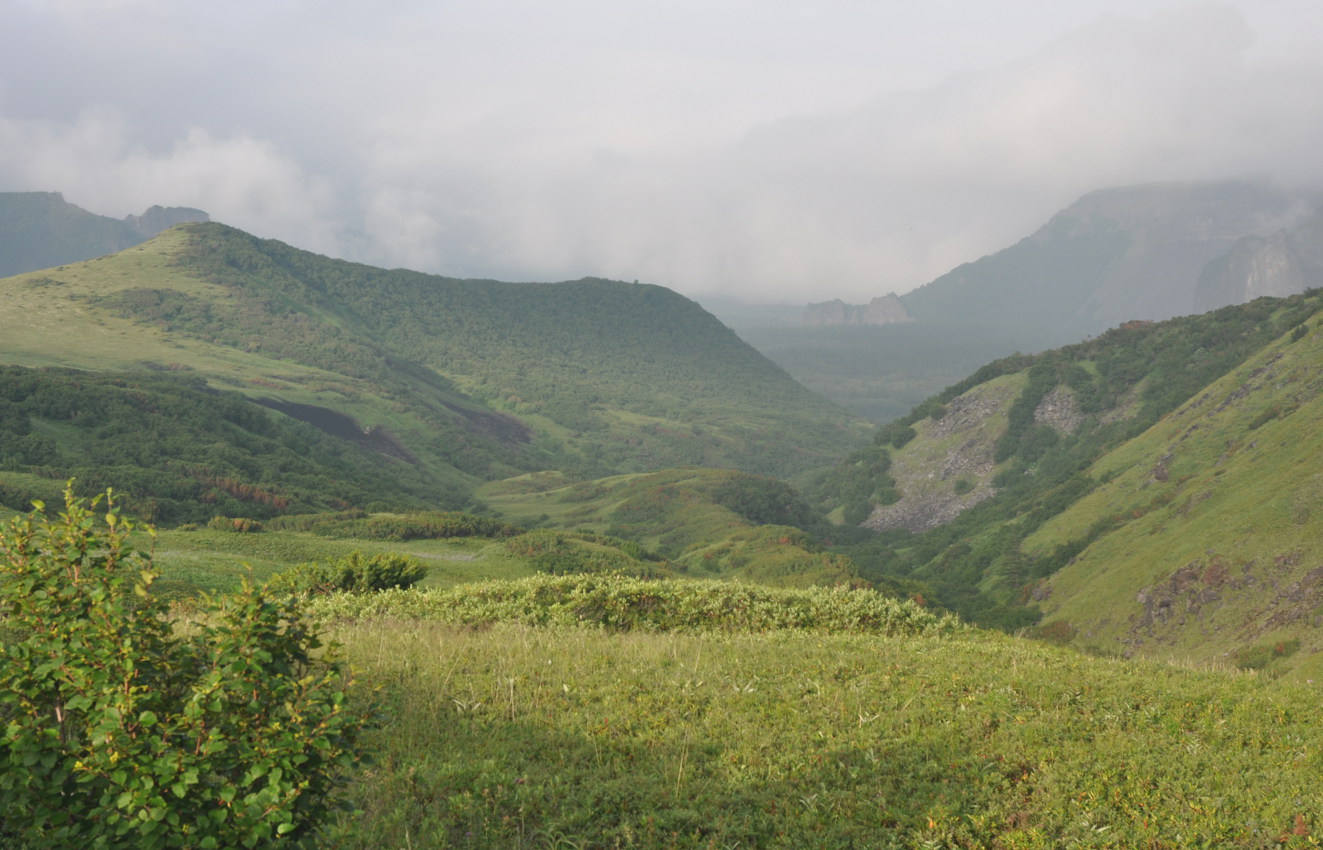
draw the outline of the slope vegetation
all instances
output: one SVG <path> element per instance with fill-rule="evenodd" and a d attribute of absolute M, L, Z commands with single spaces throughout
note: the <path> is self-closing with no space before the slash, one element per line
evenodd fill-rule
<path fill-rule="evenodd" d="M 1102 652 L 1221 659 L 1247 667 L 1304 668 L 1301 675 L 1320 672 L 1319 616 L 1323 613 L 1323 383 L 1323 330 L 1317 317 L 1267 347 L 1135 439 L 1102 457 L 1086 472 L 1102 484 L 1024 540 L 1027 553 L 1040 555 L 1063 547 L 1079 553 L 1034 592 L 1046 616 L 1045 629 L 1059 637 Z"/>
<path fill-rule="evenodd" d="M 1065 605 L 1055 581 L 1041 584 L 1107 533 L 1165 576 L 1194 560 L 1173 552 L 1162 554 L 1131 539 L 1157 494 L 1152 488 L 1122 506 L 1104 498 L 1120 474 L 1173 481 L 1192 472 L 1170 470 L 1173 440 L 1163 431 L 1187 402 L 1233 395 L 1242 415 L 1259 429 L 1305 409 L 1310 384 L 1250 381 L 1245 374 L 1282 374 L 1268 362 L 1283 345 L 1303 375 L 1323 367 L 1310 342 L 1323 295 L 1317 292 L 1286 299 L 1268 299 L 1162 323 L 1133 323 L 1081 344 L 1032 356 L 1016 356 L 993 363 L 879 431 L 875 442 L 817 481 L 819 504 L 843 524 L 864 524 L 880 532 L 874 540 L 848 549 L 866 576 L 876 572 L 925 581 L 938 600 L 979 621 L 1013 628 L 1033 624 L 1041 612 L 1034 606 L 1051 594 L 1050 611 Z M 1199 551 L 1262 547 L 1261 560 L 1293 557 L 1279 549 L 1281 541 L 1267 501 L 1245 501 L 1245 520 L 1235 525 L 1213 521 L 1197 535 L 1175 535 Z M 1231 474 L 1222 455 L 1249 436 L 1211 431 L 1202 422 L 1193 430 L 1221 448 L 1188 457 L 1186 463 L 1219 477 Z M 1256 480 L 1254 491 L 1308 494 L 1275 463 L 1259 463 L 1244 474 Z M 1075 604 L 1100 618 L 1108 617 L 1096 594 L 1080 592 Z M 1177 507 L 1195 517 L 1216 506 L 1211 500 L 1182 499 Z M 1303 462 L 1315 438 L 1301 434 L 1296 461 Z M 1053 635 L 1072 634 L 1074 619 L 1062 608 L 1067 624 L 1053 627 Z M 1157 578 L 1150 576 L 1125 591 L 1132 599 Z M 1137 444 L 1149 447 L 1151 458 L 1124 453 Z"/>
<path fill-rule="evenodd" d="M 542 473 L 485 485 L 477 491 L 484 504 L 512 522 L 525 525 L 540 524 L 586 530 L 623 539 L 666 558 L 673 570 L 687 576 L 732 578 L 774 585 L 799 586 L 863 583 L 849 558 L 827 552 L 807 530 L 822 531 L 810 507 L 789 487 L 780 481 L 730 470 L 683 469 L 573 482 L 558 473 Z"/>
<path fill-rule="evenodd" d="M 150 394 L 167 386 L 152 376 L 171 372 L 196 392 L 232 391 L 270 420 L 301 420 L 331 439 L 312 463 L 328 475 L 337 454 L 353 454 L 362 474 L 341 476 L 353 486 L 323 490 L 331 503 L 356 490 L 355 506 L 378 500 L 405 508 L 420 499 L 443 508 L 463 503 L 476 483 L 545 468 L 569 469 L 580 475 L 643 471 L 684 464 L 744 468 L 767 474 L 788 475 L 833 461 L 866 432 L 867 425 L 809 393 L 695 304 L 663 288 L 592 280 L 550 285 L 463 281 L 334 261 L 212 223 L 180 226 L 116 255 L 0 280 L 0 291 L 10 308 L 0 318 L 0 361 L 37 370 L 61 367 L 117 374 L 115 385 Z M 14 438 L 44 431 L 40 447 L 8 454 L 8 471 L 57 477 L 73 472 L 105 481 L 91 470 L 114 459 L 82 442 L 56 413 L 13 411 Z M 234 479 L 236 491 L 270 490 L 284 461 L 259 449 L 245 464 L 203 466 L 201 477 Z M 21 380 L 52 383 L 75 410 L 89 407 L 88 386 L 62 373 L 34 370 Z M 152 432 L 152 405 L 114 406 L 108 426 L 126 434 Z M 189 499 L 141 475 L 133 482 L 144 499 Z M 303 503 L 325 482 L 290 483 L 287 474 L 280 500 Z M 162 440 L 157 466 L 198 464 L 173 453 L 180 442 Z M 397 463 L 413 468 L 391 486 Z M 229 444 L 229 438 L 212 433 L 207 441 Z"/>

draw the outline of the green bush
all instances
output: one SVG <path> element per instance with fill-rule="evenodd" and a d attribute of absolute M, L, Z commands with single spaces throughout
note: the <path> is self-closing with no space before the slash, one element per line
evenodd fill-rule
<path fill-rule="evenodd" d="M 227 517 L 218 515 L 213 517 L 206 526 L 211 530 L 228 531 L 238 533 L 253 533 L 263 531 L 264 527 L 260 521 L 244 517 Z"/>
<path fill-rule="evenodd" d="M 427 575 L 428 567 L 415 559 L 401 554 L 388 553 L 366 556 L 355 550 L 347 556 L 331 562 L 308 562 L 277 574 L 268 581 L 267 588 L 274 592 L 288 592 L 305 595 L 337 592 L 365 593 L 393 588 L 405 589 L 413 586 Z"/>
<path fill-rule="evenodd" d="M 333 657 L 313 658 L 321 643 L 292 600 L 275 601 L 247 583 L 240 594 L 201 602 L 198 622 L 183 630 L 170 621 L 168 604 L 150 593 L 157 573 L 147 557 L 129 547 L 132 524 L 120 518 L 110 491 L 89 501 L 75 498 L 67 487 L 64 513 L 49 519 L 42 504 L 0 531 L 0 615 L 6 624 L 0 658 L 0 835 L 17 847 L 201 848 L 311 845 L 337 803 L 337 790 L 356 759 L 359 733 L 370 724 L 370 710 L 353 710 L 347 701 L 350 679 Z"/>

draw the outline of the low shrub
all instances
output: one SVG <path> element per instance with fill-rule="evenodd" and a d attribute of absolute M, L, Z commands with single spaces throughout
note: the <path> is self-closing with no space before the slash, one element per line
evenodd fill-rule
<path fill-rule="evenodd" d="M 801 589 L 777 588 L 708 580 L 648 580 L 617 575 L 597 574 L 565 576 L 538 576 L 512 581 L 489 581 L 435 590 L 391 591 L 365 596 L 341 593 L 325 596 L 311 602 L 316 614 L 346 620 L 382 617 L 425 620 L 472 625 L 506 622 L 534 625 L 590 626 L 614 630 L 756 632 L 789 629 L 888 635 L 948 634 L 964 628 L 955 617 L 930 611 L 912 601 L 903 601 L 866 589 L 812 587 Z"/>
<path fill-rule="evenodd" d="M 304 595 L 311 595 L 335 592 L 366 593 L 390 589 L 403 589 L 411 587 L 423 579 L 428 573 L 428 567 L 416 559 L 401 554 L 387 553 L 365 556 L 358 550 L 334 561 L 304 563 L 275 575 L 267 583 L 268 589 L 274 592 L 286 592 Z"/>

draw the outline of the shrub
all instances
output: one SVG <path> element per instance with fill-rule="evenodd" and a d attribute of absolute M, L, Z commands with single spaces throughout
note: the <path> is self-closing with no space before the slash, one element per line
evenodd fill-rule
<path fill-rule="evenodd" d="M 356 550 L 347 556 L 331 562 L 311 562 L 302 564 L 275 575 L 268 581 L 267 588 L 274 592 L 289 592 L 299 594 L 316 594 L 340 591 L 355 593 L 364 593 L 393 588 L 410 588 L 428 574 L 428 567 L 410 556 L 392 553 L 365 556 Z"/>
<path fill-rule="evenodd" d="M 211 847 L 310 846 L 320 825 L 327 821 L 346 770 L 356 761 L 359 732 L 370 724 L 370 713 L 351 710 L 347 701 L 350 680 L 333 657 L 313 658 L 321 643 L 292 600 L 275 601 L 246 582 L 241 594 L 201 602 L 198 623 L 183 631 L 170 623 L 168 604 L 150 593 L 157 574 L 149 559 L 128 545 L 132 524 L 120 518 L 110 491 L 87 502 L 65 489 L 65 511 L 51 520 L 41 503 L 0 532 L 0 612 L 8 627 L 0 652 L 0 774 L 0 831 L 18 846 L 124 848 Z"/>
<path fill-rule="evenodd" d="M 260 521 L 244 517 L 233 517 L 215 516 L 208 523 L 208 528 L 214 530 L 227 531 L 239 533 L 251 533 L 263 531 L 264 527 Z"/>
<path fill-rule="evenodd" d="M 338 594 L 318 598 L 311 605 L 330 619 L 348 620 L 377 618 L 430 620 L 467 625 L 513 622 L 542 626 L 583 626 L 620 631 L 673 631 L 742 632 L 797 630 L 901 636 L 953 634 L 965 628 L 956 618 L 870 590 L 844 587 L 780 588 L 710 580 L 646 580 L 614 574 L 562 576 L 540 575 L 512 581 L 497 580 L 407 593 L 390 591 L 370 596 Z"/>

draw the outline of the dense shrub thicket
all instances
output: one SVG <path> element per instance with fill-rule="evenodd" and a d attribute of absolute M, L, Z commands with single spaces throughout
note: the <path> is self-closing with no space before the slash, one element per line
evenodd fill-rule
<path fill-rule="evenodd" d="M 419 467 L 387 458 L 288 417 L 277 415 L 237 393 L 216 391 L 194 377 L 166 372 L 102 373 L 0 366 L 0 473 L 19 473 L 0 483 L 0 505 L 25 511 L 33 498 L 48 498 L 49 487 L 24 483 L 26 477 L 55 482 L 76 478 L 81 495 L 91 495 L 113 485 L 132 513 L 161 524 L 204 522 L 217 515 L 263 519 L 281 514 L 331 510 L 377 503 L 403 510 L 458 505 L 462 494 Z"/>

